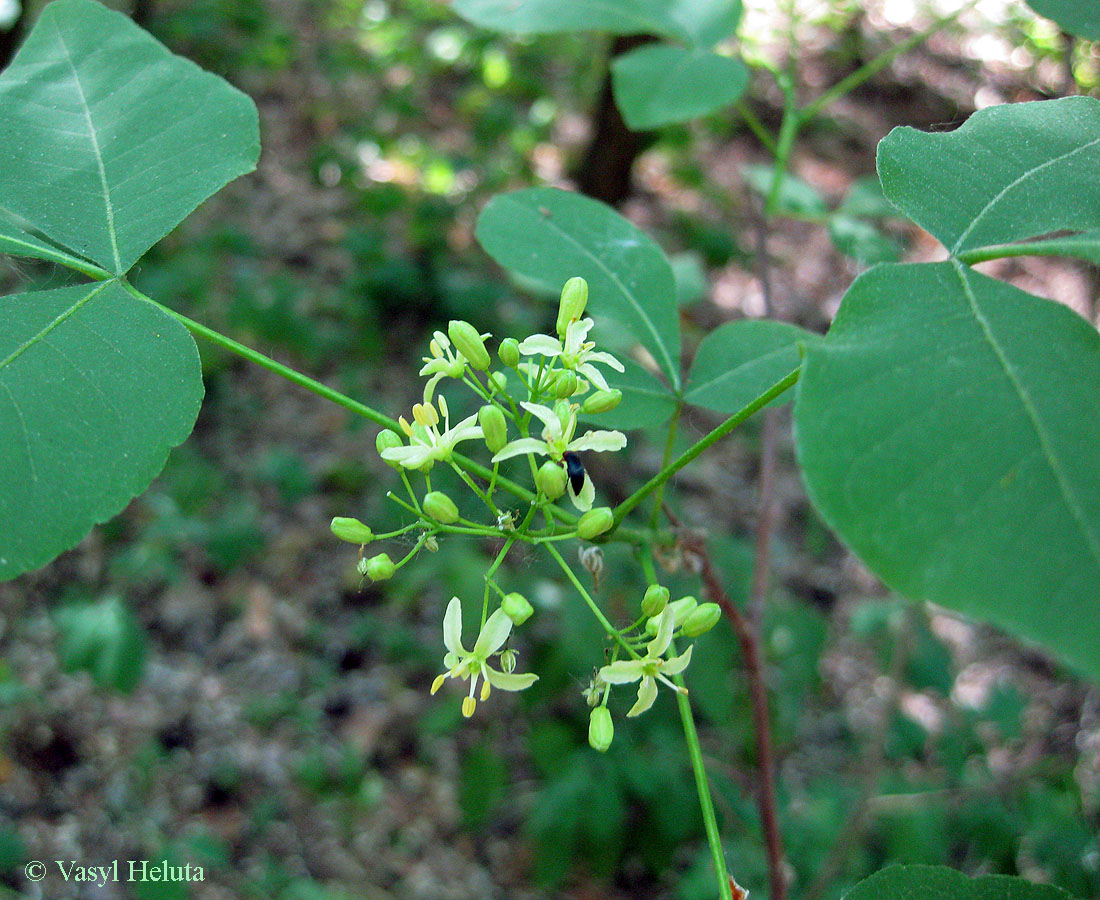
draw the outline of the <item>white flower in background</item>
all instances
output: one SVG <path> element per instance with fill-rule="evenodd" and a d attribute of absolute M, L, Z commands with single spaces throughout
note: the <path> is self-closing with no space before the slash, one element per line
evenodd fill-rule
<path fill-rule="evenodd" d="M 591 317 L 571 322 L 567 327 L 564 343 L 551 335 L 537 334 L 527 338 L 518 346 L 522 355 L 540 355 L 552 358 L 558 357 L 563 367 L 585 377 L 601 390 L 609 390 L 609 386 L 601 372 L 595 367 L 594 362 L 606 365 L 621 373 L 625 370 L 623 364 L 609 353 L 594 351 L 595 343 L 585 340 L 594 323 Z"/>
<path fill-rule="evenodd" d="M 683 672 L 689 664 L 693 648 L 689 646 L 683 653 L 670 659 L 665 659 L 664 654 L 670 645 L 675 624 L 675 613 L 666 608 L 661 614 L 657 633 L 653 640 L 648 643 L 646 655 L 640 659 L 618 660 L 601 668 L 599 678 L 608 684 L 624 684 L 640 680 L 636 702 L 626 716 L 631 717 L 639 715 L 651 707 L 657 695 L 657 681 L 661 681 L 675 691 L 686 693 L 686 689 L 678 687 L 667 677 Z"/>
<path fill-rule="evenodd" d="M 530 453 L 547 456 L 560 463 L 567 452 L 581 452 L 590 450 L 595 452 L 616 451 L 626 447 L 627 440 L 623 432 L 606 430 L 590 431 L 579 437 L 574 437 L 577 426 L 577 406 L 565 404 L 559 407 L 561 414 L 546 406 L 521 401 L 521 406 L 541 421 L 544 426 L 541 439 L 531 438 L 520 438 L 505 445 L 492 459 L 493 464 L 515 456 Z M 582 490 L 575 493 L 570 479 L 569 494 L 576 507 L 585 511 L 591 508 L 594 497 L 594 487 L 589 476 L 585 472 Z"/>
<path fill-rule="evenodd" d="M 424 389 L 424 402 L 430 404 L 436 386 L 441 379 L 445 377 L 458 379 L 462 377 L 468 362 L 461 352 L 452 349 L 450 339 L 442 331 L 435 331 L 429 346 L 431 356 L 423 358 L 425 364 L 419 372 L 420 376 L 431 375 Z"/>
<path fill-rule="evenodd" d="M 410 425 L 404 417 L 399 418 L 400 426 L 409 440 L 409 445 L 384 449 L 381 453 L 382 458 L 411 469 L 418 469 L 429 461 L 446 461 L 450 459 L 456 444 L 462 441 L 483 436 L 481 427 L 476 424 L 477 416 L 473 414 L 452 427 L 449 423 L 449 410 L 445 399 L 442 395 L 438 400 L 438 411 L 433 403 L 415 404 L 413 408 L 414 424 Z M 440 411 L 445 429 L 440 433 L 438 426 L 441 420 Z"/>
<path fill-rule="evenodd" d="M 499 651 L 506 641 L 514 624 L 501 608 L 496 610 L 485 622 L 472 650 L 466 650 L 461 643 L 461 604 L 457 596 L 451 599 L 446 611 L 443 624 L 444 643 L 448 651 L 444 658 L 444 664 L 448 670 L 435 678 L 430 691 L 435 695 L 447 678 L 470 679 L 469 695 L 462 702 L 463 717 L 471 717 L 476 707 L 475 695 L 479 679 L 484 678 L 480 694 L 481 701 L 488 699 L 492 686 L 507 691 L 518 691 L 527 688 L 538 679 L 535 674 L 515 674 L 495 669 L 488 664 L 488 659 Z M 514 668 L 514 657 L 507 659 L 502 656 L 502 668 Z"/>

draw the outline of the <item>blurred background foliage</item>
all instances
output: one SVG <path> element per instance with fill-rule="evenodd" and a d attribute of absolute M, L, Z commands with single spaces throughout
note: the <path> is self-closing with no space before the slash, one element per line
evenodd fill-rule
<path fill-rule="evenodd" d="M 373 454 L 373 429 L 208 346 L 201 346 L 207 396 L 196 430 L 149 492 L 48 569 L 0 586 L 0 896 L 21 896 L 26 859 L 164 858 L 205 865 L 207 882 L 134 892 L 133 897 L 380 898 L 711 898 L 714 884 L 679 723 L 668 697 L 638 723 L 621 717 L 610 753 L 589 750 L 581 690 L 596 666 L 599 630 L 549 569 L 519 553 L 506 578 L 535 601 L 537 614 L 520 638 L 525 667 L 542 675 L 535 689 L 491 703 L 465 724 L 453 695 L 426 696 L 441 659 L 441 612 L 449 596 L 478 594 L 488 547 L 448 540 L 384 587 L 359 584 L 353 551 L 329 538 L 331 515 L 356 515 L 379 530 L 401 523 L 401 511 L 384 499 L 393 475 Z M 415 372 L 431 331 L 461 317 L 502 338 L 549 328 L 554 308 L 507 282 L 472 242 L 474 215 L 493 193 L 534 184 L 576 184 L 594 165 L 611 40 L 591 35 L 517 39 L 476 30 L 431 0 L 148 0 L 123 7 L 170 47 L 250 93 L 260 107 L 264 150 L 259 170 L 204 206 L 141 263 L 136 286 L 194 317 L 396 415 L 418 398 Z M 780 773 L 782 821 L 794 897 L 828 899 L 890 862 L 925 862 L 1052 882 L 1081 898 L 1100 898 L 1100 692 L 995 632 L 890 597 L 834 540 L 808 506 L 785 444 L 775 582 L 762 622 Z M 812 126 L 782 195 L 785 227 L 772 241 L 779 315 L 822 331 L 852 276 L 872 262 L 931 253 L 925 237 L 892 221 L 873 180 L 875 144 L 895 123 L 947 129 L 984 104 L 1098 90 L 1100 45 L 1070 41 L 1019 3 L 986 2 L 954 28 L 900 59 Z M 763 315 L 746 212 L 751 193 L 768 189 L 765 155 L 733 112 L 642 135 L 626 147 L 626 177 L 597 187 L 674 255 L 688 348 L 721 321 Z M 748 697 L 737 642 L 724 624 L 700 641 L 689 678 L 732 870 L 754 898 L 767 895 Z M 758 435 L 753 423 L 679 479 L 678 514 L 711 535 L 731 595 L 743 601 L 751 569 Z M 794 2 L 802 78 L 818 91 L 928 21 L 927 3 Z M 1068 262 L 1003 260 L 1001 276 L 1044 286 L 1095 319 L 1096 273 Z M 635 432 L 627 471 L 590 464 L 600 491 L 612 502 L 657 465 L 662 438 Z M 640 599 L 639 575 L 628 553 L 609 549 L 599 593 L 608 610 L 627 619 Z M 762 1 L 748 4 L 742 49 L 748 58 L 782 54 L 789 18 Z M 66 276 L 46 266 L 4 260 L 0 282 L 58 287 Z M 746 101 L 766 124 L 776 123 L 781 97 L 758 74 Z M 675 594 L 700 590 L 689 573 L 670 574 Z M 699 410 L 688 415 L 685 442 L 711 420 Z M 39 8 L 15 9 L 10 39 Z M 53 897 L 92 896 L 52 881 Z"/>

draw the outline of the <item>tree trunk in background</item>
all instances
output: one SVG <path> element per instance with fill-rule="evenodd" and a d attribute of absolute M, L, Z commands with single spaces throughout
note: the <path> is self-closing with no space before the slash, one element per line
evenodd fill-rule
<path fill-rule="evenodd" d="M 635 160 L 653 140 L 652 132 L 632 132 L 626 125 L 614 101 L 610 68 L 610 64 L 604 76 L 599 100 L 592 115 L 593 133 L 588 149 L 574 172 L 574 177 L 582 193 L 611 205 L 619 205 L 632 194 L 631 172 Z M 609 61 L 618 55 L 657 39 L 648 35 L 616 36 L 610 50 Z"/>
<path fill-rule="evenodd" d="M 9 29 L 0 31 L 0 69 L 6 68 L 14 55 L 23 38 L 24 24 L 27 13 L 25 3 L 21 8 L 17 17 Z"/>

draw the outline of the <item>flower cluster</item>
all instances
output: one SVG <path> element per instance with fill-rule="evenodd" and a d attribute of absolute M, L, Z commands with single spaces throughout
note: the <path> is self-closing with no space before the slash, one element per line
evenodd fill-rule
<path fill-rule="evenodd" d="M 478 635 L 470 650 L 462 642 L 462 600 L 452 597 L 443 616 L 444 670 L 431 685 L 433 695 L 450 679 L 469 682 L 461 713 L 469 718 L 494 689 L 519 692 L 538 680 L 534 673 L 516 673 L 517 653 L 507 645 L 513 631 L 531 616 L 534 608 L 523 595 L 502 589 L 497 582 L 504 558 L 517 541 L 544 548 L 555 558 L 615 641 L 613 659 L 597 672 L 584 696 L 593 706 L 589 741 L 600 751 L 609 747 L 614 728 L 607 705 L 612 686 L 638 682 L 638 697 L 627 716 L 639 715 L 653 705 L 659 682 L 682 692 L 674 680 L 690 663 L 691 648 L 670 656 L 675 638 L 695 636 L 715 623 L 708 607 L 689 597 L 668 605 L 668 589 L 651 586 L 642 602 L 644 624 L 620 632 L 610 627 L 591 596 L 554 548 L 561 540 L 604 540 L 619 524 L 609 506 L 595 506 L 596 487 L 583 464 L 587 453 L 617 452 L 627 446 L 627 437 L 618 430 L 582 428 L 582 418 L 612 411 L 622 401 L 622 393 L 609 384 L 608 373 L 624 372 L 623 363 L 588 340 L 594 321 L 584 316 L 589 288 L 582 278 L 572 278 L 562 291 L 554 333 L 502 339 L 493 357 L 486 343 L 491 336 L 460 320 L 433 334 L 420 374 L 425 380 L 421 401 L 412 406 L 411 416 L 378 433 L 376 444 L 381 459 L 399 472 L 407 496 L 387 495 L 414 517 L 411 523 L 388 534 L 377 534 L 357 519 L 338 516 L 330 526 L 337 537 L 360 545 L 359 573 L 375 582 L 390 579 L 421 550 L 434 551 L 445 536 L 463 534 L 494 538 L 504 543 L 485 576 Z M 365 556 L 366 545 L 416 532 L 414 547 L 396 563 L 386 552 Z M 473 495 L 458 503 L 431 482 L 436 465 L 454 473 Z M 476 408 L 452 422 L 452 406 L 445 395 L 453 386 L 474 395 Z M 598 546 L 582 546 L 582 561 L 598 588 L 601 557 Z M 579 516 L 556 505 L 566 495 Z M 521 506 L 509 508 L 504 498 L 519 498 Z M 488 452 L 478 462 L 478 447 Z"/>

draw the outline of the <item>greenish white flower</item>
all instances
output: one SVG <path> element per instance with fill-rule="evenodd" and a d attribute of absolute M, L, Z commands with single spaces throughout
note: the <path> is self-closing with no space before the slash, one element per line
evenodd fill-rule
<path fill-rule="evenodd" d="M 610 389 L 602 373 L 596 368 L 595 363 L 606 365 L 619 372 L 624 372 L 624 365 L 609 353 L 594 350 L 595 343 L 587 340 L 587 336 L 594 323 L 590 317 L 569 323 L 564 342 L 550 335 L 538 334 L 526 338 L 519 346 L 520 353 L 529 356 L 541 355 L 551 358 L 558 358 L 565 369 L 573 371 L 589 380 L 599 389 L 605 391 Z"/>
<path fill-rule="evenodd" d="M 520 405 L 543 423 L 542 439 L 520 438 L 507 444 L 493 456 L 492 462 L 497 463 L 515 456 L 531 453 L 548 456 L 556 462 L 561 462 L 566 452 L 592 451 L 596 452 L 617 451 L 626 446 L 627 440 L 623 432 L 606 430 L 588 431 L 580 437 L 575 437 L 577 425 L 577 409 L 575 405 L 563 406 L 563 414 L 559 415 L 555 410 L 545 406 L 524 401 Z M 594 487 L 586 472 L 582 490 L 576 494 L 569 484 L 569 495 L 578 509 L 587 510 L 591 508 L 594 497 Z"/>
<path fill-rule="evenodd" d="M 467 359 L 461 352 L 452 349 L 451 342 L 447 335 L 440 331 L 435 331 L 429 346 L 431 356 L 423 358 L 425 364 L 419 372 L 420 376 L 431 375 L 424 389 L 424 402 L 430 403 L 438 382 L 445 377 L 457 379 L 462 377 L 468 363 Z"/>
<path fill-rule="evenodd" d="M 469 694 L 462 702 L 462 713 L 468 719 L 476 708 L 476 695 L 479 680 L 484 679 L 479 695 L 482 702 L 488 698 L 492 686 L 507 691 L 519 691 L 531 686 L 538 678 L 533 673 L 515 674 L 509 670 L 514 667 L 514 658 L 507 659 L 502 656 L 502 667 L 510 671 L 500 671 L 490 666 L 487 660 L 500 652 L 512 629 L 513 622 L 502 609 L 498 609 L 487 619 L 478 636 L 472 650 L 465 650 L 461 640 L 461 603 L 457 596 L 451 599 L 444 616 L 443 629 L 444 642 L 447 652 L 443 661 L 448 670 L 436 677 L 430 689 L 433 696 L 448 678 L 469 679 Z"/>
<path fill-rule="evenodd" d="M 403 416 L 398 421 L 409 440 L 409 444 L 383 449 L 381 455 L 384 460 L 397 463 L 407 468 L 418 469 L 429 461 L 446 461 L 451 458 L 455 445 L 461 441 L 483 436 L 481 427 L 476 424 L 477 416 L 473 414 L 451 427 L 449 421 L 449 411 L 445 398 L 441 396 L 438 401 L 438 408 L 430 401 L 413 406 L 414 423 L 410 424 Z M 439 430 L 442 412 L 443 431 Z"/>
<path fill-rule="evenodd" d="M 660 614 L 659 624 L 656 636 L 648 643 L 646 655 L 638 659 L 618 660 L 603 667 L 599 673 L 600 679 L 609 684 L 622 684 L 640 681 L 636 703 L 626 715 L 633 718 L 651 708 L 657 694 L 657 682 L 660 681 L 675 691 L 686 693 L 686 689 L 680 688 L 667 677 L 683 672 L 690 662 L 692 651 L 691 645 L 681 655 L 665 660 L 664 655 L 671 643 L 675 622 L 675 615 L 668 608 Z"/>

